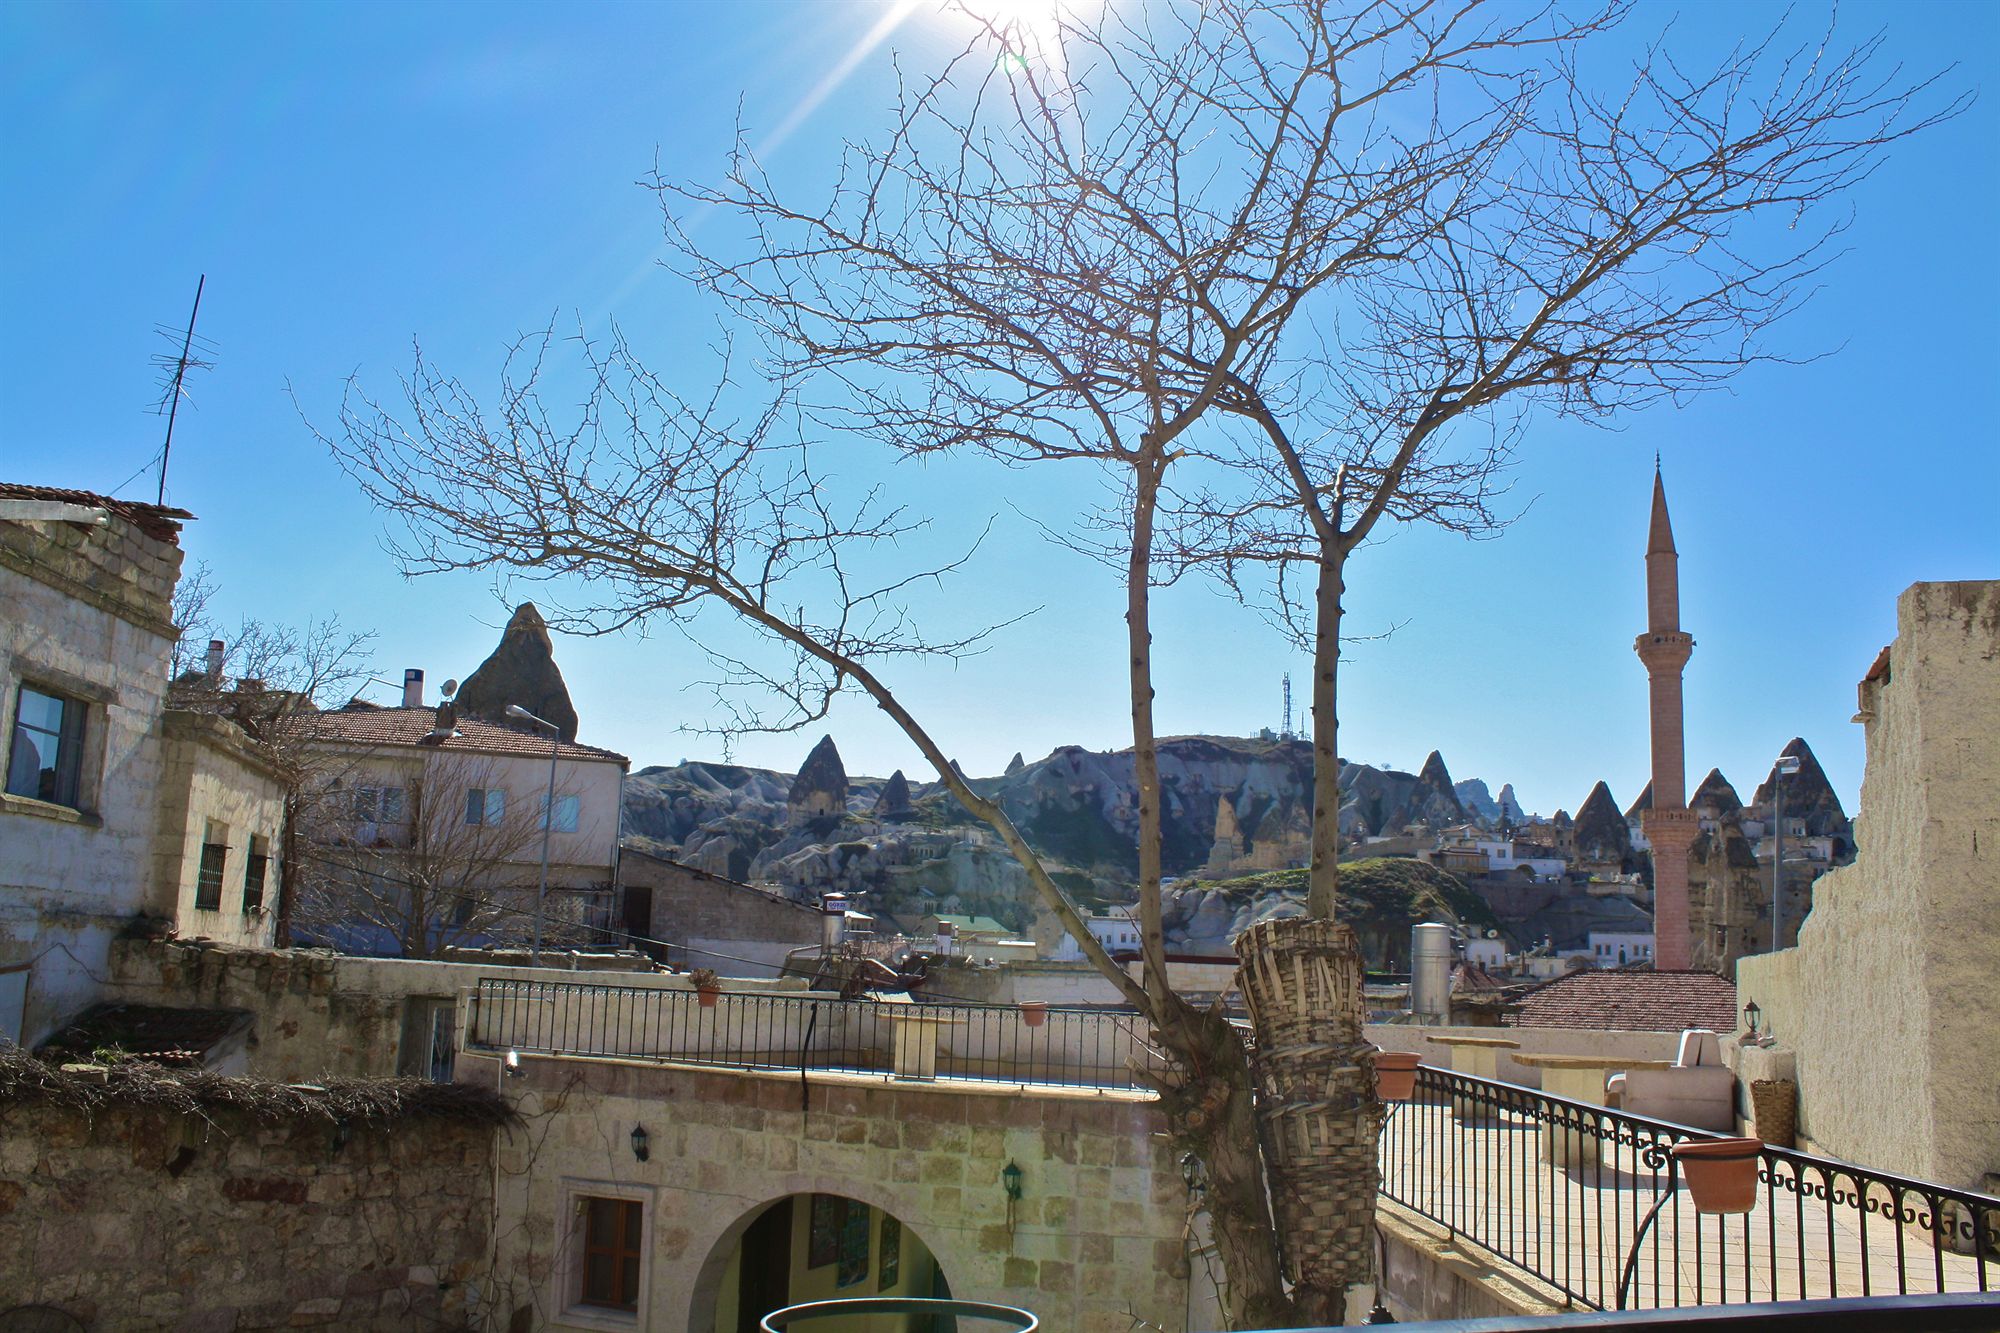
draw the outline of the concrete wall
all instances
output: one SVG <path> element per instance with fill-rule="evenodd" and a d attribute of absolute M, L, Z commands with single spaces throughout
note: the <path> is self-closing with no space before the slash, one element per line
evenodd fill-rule
<path fill-rule="evenodd" d="M 0 522 L 0 763 L 11 750 L 15 714 L 23 681 L 86 704 L 80 809 L 0 794 L 0 972 L 25 967 L 28 977 L 20 1037 L 30 1045 L 91 1002 L 111 938 L 141 911 L 155 834 L 155 791 L 163 775 L 157 724 L 164 700 L 172 646 L 171 597 L 183 554 L 174 542 L 153 539 L 125 520 L 114 518 L 100 526 L 61 522 Z"/>
<path fill-rule="evenodd" d="M 0 1122 L 0 1304 L 52 1304 L 90 1327 L 117 1330 L 323 1328 L 378 1330 L 460 1326 L 485 1285 L 492 1192 L 492 1129 L 414 1118 L 378 1127 L 357 1124 L 337 1150 L 325 1121 L 265 1126 L 223 1111 L 196 1118 L 113 1105 L 89 1113 L 45 1105 L 15 1105 Z"/>
<path fill-rule="evenodd" d="M 1779 1043 L 1796 1055 L 1802 1133 L 1831 1155 L 1953 1186 L 1979 1188 L 1984 1175 L 2000 1167 L 2000 921 L 2000 597 L 2000 581 L 1914 584 L 1898 598 L 1898 634 L 1882 670 L 1859 686 L 1867 754 L 1855 863 L 1821 877 L 1796 949 L 1740 961 L 1736 974 L 1740 998 L 1756 1002 Z"/>
<path fill-rule="evenodd" d="M 280 884 L 285 787 L 273 771 L 250 750 L 240 730 L 229 720 L 206 714 L 169 709 L 163 720 L 163 776 L 158 792 L 158 826 L 148 898 L 148 909 L 177 923 L 179 936 L 254 947 L 271 946 Z M 212 911 L 196 908 L 198 876 L 205 837 L 212 825 L 228 847 L 220 906 Z M 267 849 L 262 908 L 254 913 L 244 911 L 245 879 L 254 839 Z"/>
<path fill-rule="evenodd" d="M 1137 1098 L 1005 1094 L 816 1077 L 804 1112 L 797 1078 L 651 1067 L 615 1062 L 523 1057 L 523 1076 L 506 1082 L 529 1125 L 500 1156 L 496 1271 L 513 1277 L 499 1301 L 503 1312 L 529 1309 L 529 1328 L 594 1327 L 565 1318 L 574 1193 L 632 1191 L 648 1202 L 645 1273 L 637 1325 L 654 1333 L 712 1330 L 722 1282 L 746 1227 L 772 1200 L 821 1192 L 853 1198 L 895 1216 L 936 1256 L 955 1296 L 1031 1308 L 1052 1328 L 1077 1333 L 1130 1333 L 1136 1316 L 1167 1328 L 1182 1328 L 1190 1283 L 1183 1253 L 1184 1188 L 1157 1104 Z M 1009 1230 L 1000 1172 L 1012 1160 L 1025 1172 L 1013 1229 Z M 500 1079 L 497 1061 L 461 1056 L 461 1080 Z M 628 1141 L 634 1124 L 650 1133 L 649 1161 L 637 1162 Z M 1216 1326 L 1198 1309 L 1193 1327 Z"/>

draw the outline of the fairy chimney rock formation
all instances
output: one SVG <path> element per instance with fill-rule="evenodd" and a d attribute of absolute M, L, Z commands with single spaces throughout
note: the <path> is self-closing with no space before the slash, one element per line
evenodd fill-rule
<path fill-rule="evenodd" d="M 796 775 L 787 796 L 788 809 L 794 819 L 810 819 L 843 815 L 846 810 L 848 787 L 847 777 L 836 746 L 829 734 L 822 737 Z"/>
<path fill-rule="evenodd" d="M 1780 754 L 1799 759 L 1800 772 L 1782 778 L 1783 813 L 1788 823 L 1794 819 L 1804 820 L 1808 836 L 1831 836 L 1845 841 L 1851 838 L 1851 825 L 1823 770 L 1807 743 L 1801 738 L 1793 738 Z M 1770 810 L 1774 782 L 1781 780 L 1775 769 L 1754 792 L 1753 804 L 1761 810 Z"/>
<path fill-rule="evenodd" d="M 891 818 L 909 814 L 912 808 L 910 787 L 904 772 L 898 768 L 886 782 L 878 796 L 873 812 L 880 818 Z"/>
<path fill-rule="evenodd" d="M 1468 815 L 1456 792 L 1453 782 L 1439 751 L 1433 749 L 1426 759 L 1418 775 L 1417 784 L 1410 801 L 1412 818 L 1438 828 L 1465 822 Z"/>
<path fill-rule="evenodd" d="M 1734 788 L 1717 768 L 1712 768 L 1689 799 L 1689 809 L 1707 812 L 1710 818 L 1733 816 L 1741 812 L 1742 804 Z"/>
<path fill-rule="evenodd" d="M 563 740 L 575 741 L 578 730 L 578 717 L 561 674 L 554 661 L 552 640 L 546 623 L 533 603 L 523 603 L 515 610 L 492 654 L 466 678 L 454 701 L 458 715 L 506 725 L 519 725 L 505 715 L 509 705 L 519 706 L 556 726 Z"/>
<path fill-rule="evenodd" d="M 1622 864 L 1631 853 L 1629 827 L 1604 782 L 1598 781 L 1575 816 L 1572 838 L 1578 860 L 1598 863 L 1605 868 Z"/>
<path fill-rule="evenodd" d="M 1023 756 L 1020 752 L 1016 752 L 1005 769 L 1005 774 L 1010 775 L 1014 774 L 1025 768 L 1025 761 Z"/>

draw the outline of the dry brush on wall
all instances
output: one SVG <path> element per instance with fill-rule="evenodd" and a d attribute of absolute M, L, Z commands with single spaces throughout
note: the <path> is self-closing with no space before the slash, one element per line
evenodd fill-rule
<path fill-rule="evenodd" d="M 494 1138 L 512 1114 L 490 1091 L 405 1080 L 335 1081 L 319 1089 L 172 1071 L 134 1063 L 58 1070 L 19 1052 L 0 1053 L 0 1288 L 12 1302 L 49 1304 L 91 1325 L 123 1329 L 316 1327 L 374 1330 L 471 1327 L 488 1277 Z"/>

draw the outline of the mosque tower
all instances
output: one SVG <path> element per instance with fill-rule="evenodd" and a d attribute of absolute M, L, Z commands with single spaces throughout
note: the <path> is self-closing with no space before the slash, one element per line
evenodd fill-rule
<path fill-rule="evenodd" d="M 1646 563 L 1648 627 L 1633 645 L 1649 675 L 1652 806 L 1642 814 L 1642 829 L 1651 849 L 1654 885 L 1655 967 L 1660 970 L 1685 970 L 1691 966 L 1688 873 L 1688 850 L 1700 832 L 1697 816 L 1686 808 L 1685 793 L 1682 674 L 1695 642 L 1680 629 L 1677 557 L 1657 458 Z"/>

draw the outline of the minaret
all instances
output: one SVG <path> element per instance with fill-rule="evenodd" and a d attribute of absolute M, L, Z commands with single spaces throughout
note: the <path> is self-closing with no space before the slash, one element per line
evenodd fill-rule
<path fill-rule="evenodd" d="M 1635 642 L 1635 651 L 1648 670 L 1651 732 L 1651 806 L 1642 813 L 1642 829 L 1650 846 L 1654 876 L 1655 967 L 1662 970 L 1684 970 L 1691 966 L 1688 887 L 1688 851 L 1699 832 L 1698 819 L 1685 805 L 1682 672 L 1695 643 L 1679 626 L 1677 558 L 1657 459 L 1646 561 L 1648 628 Z"/>

